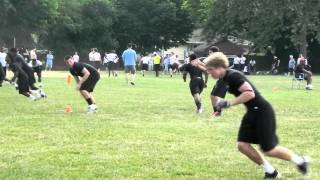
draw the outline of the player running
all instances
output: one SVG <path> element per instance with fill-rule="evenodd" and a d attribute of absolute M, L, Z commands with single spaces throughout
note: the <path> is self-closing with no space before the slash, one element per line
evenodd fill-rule
<path fill-rule="evenodd" d="M 185 83 L 186 81 L 187 75 L 189 72 L 190 76 L 190 81 L 189 85 L 191 94 L 193 97 L 197 108 L 196 112 L 200 114 L 203 111 L 201 101 L 201 96 L 200 96 L 203 90 L 203 89 L 207 87 L 208 75 L 206 72 L 201 69 L 196 67 L 191 64 L 192 62 L 198 60 L 195 54 L 192 54 L 189 56 L 190 62 L 191 63 L 185 64 L 180 68 L 183 73 L 183 78 Z M 205 73 L 205 82 L 203 79 L 203 73 Z"/>
<path fill-rule="evenodd" d="M 69 70 L 70 72 L 74 77 L 77 83 L 77 90 L 79 90 L 81 94 L 88 104 L 88 113 L 94 113 L 97 111 L 97 107 L 93 96 L 92 93 L 94 89 L 96 84 L 99 80 L 100 79 L 100 75 L 98 71 L 92 66 L 88 64 L 77 62 L 75 62 L 72 56 L 66 56 L 64 60 L 65 60 L 66 65 L 70 68 Z"/>
<path fill-rule="evenodd" d="M 227 100 L 219 99 L 215 105 L 216 109 L 223 109 L 242 104 L 246 105 L 247 112 L 243 118 L 238 135 L 238 150 L 258 165 L 262 166 L 265 172 L 265 178 L 276 178 L 280 176 L 277 170 L 265 159 L 263 155 L 253 148 L 252 144 L 259 144 L 261 149 L 265 155 L 292 162 L 293 162 L 304 177 L 308 175 L 309 158 L 297 155 L 291 151 L 283 147 L 278 146 L 278 138 L 276 134 L 276 120 L 274 111 L 272 107 L 261 95 L 249 80 L 239 71 L 228 69 L 229 63 L 227 58 L 223 53 L 217 52 L 205 59 L 205 68 L 210 75 L 215 79 L 219 79 L 216 85 L 217 87 L 215 91 L 224 90 L 218 94 L 225 94 L 227 91 L 235 96 L 236 98 L 232 100 Z M 195 61 L 193 64 L 202 69 L 201 64 Z"/>
<path fill-rule="evenodd" d="M 32 101 L 34 101 L 38 99 L 47 97 L 45 93 L 34 85 L 35 81 L 34 74 L 32 70 L 25 61 L 21 55 L 17 54 L 17 50 L 15 48 L 11 48 L 7 56 L 6 60 L 9 65 L 9 69 L 13 70 L 14 76 L 12 80 L 13 81 L 17 80 L 17 81 L 19 93 L 27 97 Z"/>

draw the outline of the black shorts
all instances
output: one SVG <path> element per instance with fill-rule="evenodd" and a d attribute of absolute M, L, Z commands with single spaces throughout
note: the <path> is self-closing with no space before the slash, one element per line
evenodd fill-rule
<path fill-rule="evenodd" d="M 197 77 L 193 78 L 190 82 L 189 87 L 190 87 L 190 91 L 192 95 L 197 94 L 201 94 L 204 88 L 204 83 L 203 79 L 199 77 Z"/>
<path fill-rule="evenodd" d="M 42 66 L 39 66 L 31 68 L 33 69 L 33 72 L 37 73 L 41 73 L 42 71 Z"/>
<path fill-rule="evenodd" d="M 155 64 L 154 67 L 155 72 L 156 71 L 160 71 L 161 66 L 159 65 L 161 64 Z"/>
<path fill-rule="evenodd" d="M 148 71 L 148 64 L 142 64 L 142 70 L 144 70 Z"/>
<path fill-rule="evenodd" d="M 261 149 L 265 152 L 269 151 L 276 147 L 278 143 L 278 138 L 276 134 L 276 120 L 274 111 L 269 103 L 263 102 L 256 106 L 248 109 L 247 113 L 245 115 L 242 120 L 238 135 L 238 142 L 244 142 L 252 144 L 259 144 Z"/>
<path fill-rule="evenodd" d="M 80 90 L 84 90 L 89 92 L 93 92 L 94 89 L 97 82 L 99 81 L 100 77 L 99 75 L 94 75 L 96 76 L 89 76 L 89 78 L 81 85 Z"/>
<path fill-rule="evenodd" d="M 110 62 L 106 63 L 108 69 L 110 70 L 114 70 L 115 68 L 115 63 L 113 62 Z"/>
<path fill-rule="evenodd" d="M 289 68 L 288 71 L 288 72 L 293 73 L 294 71 L 294 69 L 293 68 Z"/>

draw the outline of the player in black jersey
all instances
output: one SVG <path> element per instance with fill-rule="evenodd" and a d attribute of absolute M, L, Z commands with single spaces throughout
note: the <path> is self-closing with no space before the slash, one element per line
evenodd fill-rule
<path fill-rule="evenodd" d="M 262 166 L 265 171 L 265 178 L 274 178 L 279 177 L 278 171 L 265 159 L 263 155 L 253 148 L 252 144 L 259 144 L 261 149 L 265 155 L 288 161 L 292 161 L 297 167 L 303 176 L 307 176 L 309 161 L 307 157 L 299 156 L 286 148 L 278 146 L 278 139 L 276 133 L 276 120 L 274 111 L 272 107 L 260 94 L 250 81 L 239 71 L 228 69 L 229 63 L 227 58 L 223 53 L 217 52 L 208 57 L 204 62 L 206 67 L 200 67 L 201 63 L 195 63 L 192 65 L 196 65 L 203 69 L 207 69 L 207 71 L 214 79 L 218 79 L 214 93 L 216 93 L 224 96 L 227 91 L 235 96 L 236 98 L 232 100 L 227 100 L 219 99 L 214 106 L 218 109 L 223 109 L 242 104 L 246 105 L 247 111 L 243 118 L 238 135 L 238 148 L 240 152 L 244 154 L 255 163 Z"/>
<path fill-rule="evenodd" d="M 46 98 L 46 94 L 41 90 L 35 86 L 35 79 L 34 74 L 31 67 L 30 68 L 21 55 L 18 54 L 16 48 L 11 48 L 6 58 L 6 60 L 9 65 L 9 69 L 11 69 L 14 74 L 14 76 L 11 81 L 13 82 L 17 80 L 18 87 L 19 93 L 27 97 L 32 101 L 42 98 Z"/>
<path fill-rule="evenodd" d="M 208 76 L 206 72 L 194 66 L 190 63 L 186 64 L 184 64 L 180 69 L 182 72 L 183 70 L 183 78 L 185 83 L 186 81 L 187 75 L 189 72 L 190 76 L 190 81 L 189 88 L 190 86 L 190 91 L 193 97 L 197 108 L 196 112 L 198 113 L 202 113 L 201 97 L 200 94 L 202 93 L 203 89 L 207 87 Z M 189 56 L 190 62 L 197 60 L 197 58 L 195 54 L 192 54 Z M 205 82 L 203 79 L 203 72 L 205 75 Z"/>
<path fill-rule="evenodd" d="M 81 94 L 87 102 L 88 104 L 88 113 L 92 113 L 96 112 L 97 108 L 94 98 L 92 94 L 96 84 L 99 80 L 100 79 L 100 75 L 98 71 L 92 66 L 88 64 L 75 62 L 72 56 L 66 56 L 65 58 L 65 62 L 70 69 L 69 70 L 70 72 L 74 77 L 77 83 L 77 90 L 79 90 Z"/>

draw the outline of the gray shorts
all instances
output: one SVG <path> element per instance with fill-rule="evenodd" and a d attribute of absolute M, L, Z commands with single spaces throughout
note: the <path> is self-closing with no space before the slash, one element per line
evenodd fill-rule
<path fill-rule="evenodd" d="M 125 66 L 125 73 L 128 73 L 135 74 L 136 70 L 136 69 L 134 65 L 129 65 Z"/>

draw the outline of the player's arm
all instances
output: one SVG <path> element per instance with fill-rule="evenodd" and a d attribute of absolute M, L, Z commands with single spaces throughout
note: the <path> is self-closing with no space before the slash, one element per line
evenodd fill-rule
<path fill-rule="evenodd" d="M 79 77 L 74 75 L 75 76 L 73 76 L 77 84 L 78 84 L 80 80 Z"/>
<path fill-rule="evenodd" d="M 253 89 L 251 85 L 247 82 L 244 82 L 239 88 L 238 90 L 241 92 L 241 95 L 232 100 L 229 101 L 225 100 L 218 100 L 218 101 L 215 106 L 218 109 L 228 108 L 232 106 L 234 106 L 245 103 L 249 101 L 254 98 L 255 98 L 255 94 Z"/>
<path fill-rule="evenodd" d="M 90 72 L 85 68 L 83 68 L 82 73 L 83 73 L 83 77 L 81 79 L 78 83 L 80 85 L 81 85 L 89 78 L 90 74 Z"/>
<path fill-rule="evenodd" d="M 187 79 L 187 72 L 185 70 L 183 73 L 183 79 L 185 83 Z"/>
<path fill-rule="evenodd" d="M 241 95 L 234 99 L 230 101 L 230 106 L 233 106 L 245 103 L 249 101 L 254 98 L 255 98 L 255 94 L 253 89 L 251 85 L 247 82 L 244 82 L 239 89 L 239 90 L 241 93 Z"/>
<path fill-rule="evenodd" d="M 206 72 L 204 73 L 205 77 L 205 89 L 207 87 L 208 77 L 208 73 Z"/>
<path fill-rule="evenodd" d="M 201 62 L 203 61 L 198 60 L 196 61 L 191 62 L 192 65 L 200 69 L 201 70 L 206 72 L 207 70 L 205 64 L 206 63 Z"/>

